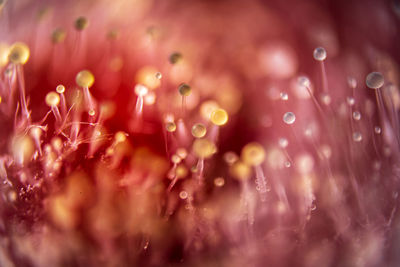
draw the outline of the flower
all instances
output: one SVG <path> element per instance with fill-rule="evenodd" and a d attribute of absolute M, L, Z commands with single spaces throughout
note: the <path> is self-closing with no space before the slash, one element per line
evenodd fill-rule
<path fill-rule="evenodd" d="M 392 44 L 397 42 L 398 7 L 382 1 L 363 1 L 311 3 L 304 1 L 166 1 L 87 1 L 54 2 L 45 0 L 42 7 L 33 1 L 4 1 L 1 6 L 0 83 L 0 177 L 2 181 L 0 217 L 0 266 L 170 266 L 240 266 L 329 266 L 338 265 L 361 266 L 388 266 L 397 264 L 398 228 L 399 104 L 397 54 Z"/>

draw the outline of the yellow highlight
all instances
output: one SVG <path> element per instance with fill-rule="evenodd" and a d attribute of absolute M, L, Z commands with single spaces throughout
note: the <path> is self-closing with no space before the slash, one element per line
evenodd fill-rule
<path fill-rule="evenodd" d="M 65 91 L 65 87 L 64 86 L 60 84 L 60 86 L 59 84 L 56 88 L 56 92 L 60 94 L 64 93 Z"/>
<path fill-rule="evenodd" d="M 60 99 L 59 95 L 55 92 L 49 92 L 46 96 L 45 101 L 47 105 L 51 107 L 56 106 L 59 104 L 60 100 Z"/>
<path fill-rule="evenodd" d="M 83 70 L 78 73 L 76 77 L 76 83 L 81 87 L 85 87 L 90 88 L 93 84 L 95 80 L 94 76 L 91 72 L 87 70 Z"/>
<path fill-rule="evenodd" d="M 211 116 L 213 112 L 219 108 L 218 103 L 212 100 L 208 100 L 208 101 L 203 102 L 200 107 L 200 114 L 204 119 L 209 120 L 211 119 Z"/>
<path fill-rule="evenodd" d="M 135 79 L 137 83 L 145 85 L 147 88 L 152 89 L 150 90 L 155 89 L 159 87 L 161 83 L 160 79 L 158 79 L 156 75 L 159 71 L 155 68 L 151 66 L 147 66 L 140 68 L 136 75 L 136 79 Z"/>
<path fill-rule="evenodd" d="M 8 64 L 8 60 L 10 48 L 7 43 L 0 43 L 0 67 L 3 67 L 7 65 Z"/>
<path fill-rule="evenodd" d="M 166 130 L 169 132 L 174 132 L 176 129 L 176 124 L 173 122 L 170 122 L 166 123 Z"/>
<path fill-rule="evenodd" d="M 198 158 L 208 158 L 212 156 L 217 151 L 216 147 L 214 143 L 207 139 L 196 139 L 193 144 L 193 151 Z"/>
<path fill-rule="evenodd" d="M 247 164 L 251 166 L 257 166 L 264 162 L 265 158 L 265 151 L 263 147 L 259 144 L 254 142 L 250 143 L 243 147 L 241 154 L 241 157 L 245 164 Z"/>
<path fill-rule="evenodd" d="M 244 163 L 240 161 L 237 161 L 231 166 L 229 170 L 231 175 L 236 179 L 242 181 L 247 180 L 249 179 L 251 174 L 251 170 L 249 166 Z"/>
<path fill-rule="evenodd" d="M 20 42 L 15 42 L 10 48 L 8 57 L 9 61 L 15 64 L 25 64 L 28 60 L 30 55 L 30 51 L 28 46 L 24 43 Z"/>
<path fill-rule="evenodd" d="M 194 125 L 191 130 L 192 134 L 195 138 L 201 138 L 205 136 L 207 132 L 207 131 L 206 127 L 202 124 L 200 123 L 198 123 Z"/>
<path fill-rule="evenodd" d="M 212 123 L 216 125 L 221 126 L 226 124 L 228 120 L 228 116 L 227 112 L 223 109 L 219 108 L 219 109 L 214 110 L 211 115 L 211 119 Z"/>

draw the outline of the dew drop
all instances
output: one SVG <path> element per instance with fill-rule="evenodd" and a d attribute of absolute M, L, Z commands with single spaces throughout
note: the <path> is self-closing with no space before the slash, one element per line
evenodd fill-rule
<path fill-rule="evenodd" d="M 379 126 L 375 126 L 374 131 L 376 134 L 380 134 L 381 132 L 381 128 Z"/>
<path fill-rule="evenodd" d="M 280 99 L 284 101 L 287 101 L 288 99 L 288 94 L 285 92 L 281 92 L 280 95 Z"/>
<path fill-rule="evenodd" d="M 280 147 L 282 148 L 286 148 L 288 145 L 288 140 L 285 138 L 279 138 L 278 142 Z"/>
<path fill-rule="evenodd" d="M 313 56 L 315 60 L 320 61 L 324 61 L 326 59 L 327 55 L 326 50 L 322 47 L 318 47 L 314 49 Z"/>
<path fill-rule="evenodd" d="M 353 135 L 353 140 L 356 142 L 361 142 L 362 140 L 362 134 L 359 132 L 354 132 Z"/>
<path fill-rule="evenodd" d="M 294 123 L 296 119 L 295 114 L 292 112 L 286 112 L 283 117 L 283 120 L 286 124 L 290 124 L 289 125 Z"/>
<path fill-rule="evenodd" d="M 349 106 L 353 106 L 355 103 L 355 99 L 352 97 L 347 97 L 347 103 Z"/>
<path fill-rule="evenodd" d="M 382 74 L 379 72 L 371 72 L 371 73 L 367 75 L 366 80 L 366 84 L 369 88 L 373 89 L 377 89 L 383 86 L 384 82 L 384 78 Z"/>
<path fill-rule="evenodd" d="M 359 121 L 361 118 L 361 113 L 358 111 L 354 111 L 352 115 L 354 120 L 355 120 Z"/>
<path fill-rule="evenodd" d="M 155 77 L 159 80 L 163 79 L 162 78 L 162 74 L 159 72 L 158 71 L 155 75 Z"/>

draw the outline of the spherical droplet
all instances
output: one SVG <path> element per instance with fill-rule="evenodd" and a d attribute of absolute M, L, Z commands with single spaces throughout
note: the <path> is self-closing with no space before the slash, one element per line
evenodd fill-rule
<path fill-rule="evenodd" d="M 64 93 L 65 91 L 65 87 L 62 85 L 58 85 L 56 88 L 56 92 L 60 94 Z"/>
<path fill-rule="evenodd" d="M 191 87 L 189 85 L 182 83 L 178 88 L 180 95 L 185 96 L 189 96 L 191 93 Z"/>
<path fill-rule="evenodd" d="M 200 123 L 198 123 L 194 125 L 191 130 L 193 136 L 197 138 L 201 138 L 205 136 L 207 132 L 207 131 L 206 127 L 202 124 Z"/>
<path fill-rule="evenodd" d="M 179 194 L 179 197 L 183 200 L 187 199 L 188 195 L 189 194 L 185 191 L 181 191 Z"/>
<path fill-rule="evenodd" d="M 60 99 L 59 95 L 55 92 L 49 92 L 46 96 L 45 101 L 47 105 L 51 107 L 53 106 L 57 106 L 59 104 L 60 100 Z"/>
<path fill-rule="evenodd" d="M 362 134 L 359 132 L 354 132 L 353 135 L 353 140 L 356 142 L 361 142 L 362 140 Z"/>
<path fill-rule="evenodd" d="M 284 101 L 287 101 L 288 99 L 288 94 L 285 92 L 281 92 L 280 95 L 280 99 Z"/>
<path fill-rule="evenodd" d="M 9 61 L 15 64 L 25 64 L 28 60 L 30 55 L 30 51 L 28 46 L 24 43 L 20 42 L 17 42 L 12 45 L 11 46 L 9 52 L 9 56 L 8 54 Z"/>
<path fill-rule="evenodd" d="M 381 127 L 377 126 L 375 126 L 374 131 L 376 134 L 380 134 L 382 130 L 381 131 Z"/>
<path fill-rule="evenodd" d="M 162 74 L 160 72 L 156 72 L 155 77 L 160 80 L 162 79 Z"/>
<path fill-rule="evenodd" d="M 223 157 L 225 162 L 229 165 L 231 165 L 235 163 L 239 159 L 238 155 L 234 152 L 233 151 L 229 151 L 225 153 Z"/>
<path fill-rule="evenodd" d="M 220 187 L 224 186 L 225 182 L 224 178 L 222 177 L 218 177 L 214 179 L 214 184 L 216 187 Z"/>
<path fill-rule="evenodd" d="M 353 114 L 353 119 L 358 121 L 359 120 L 361 119 L 361 113 L 358 111 L 354 111 Z"/>
<path fill-rule="evenodd" d="M 250 179 L 251 171 L 250 167 L 241 161 L 237 161 L 230 167 L 229 171 L 232 176 L 236 179 L 241 181 Z"/>
<path fill-rule="evenodd" d="M 379 72 L 371 72 L 371 73 L 367 75 L 366 80 L 366 84 L 369 88 L 373 89 L 377 89 L 383 86 L 384 82 L 384 78 L 382 74 Z"/>
<path fill-rule="evenodd" d="M 297 83 L 300 86 L 309 88 L 310 86 L 310 81 L 308 77 L 304 76 L 300 76 L 299 78 L 298 76 Z"/>
<path fill-rule="evenodd" d="M 283 121 L 287 124 L 289 124 L 289 125 L 294 123 L 296 119 L 295 114 L 291 112 L 286 112 L 283 117 Z"/>
<path fill-rule="evenodd" d="M 318 47 L 314 49 L 313 55 L 314 59 L 318 61 L 322 61 L 326 59 L 327 55 L 326 50 L 322 47 Z"/>
<path fill-rule="evenodd" d="M 148 92 L 148 88 L 145 86 L 141 84 L 137 84 L 134 89 L 136 95 L 144 97 L 142 96 L 145 96 Z"/>
<path fill-rule="evenodd" d="M 352 97 L 347 97 L 347 103 L 349 106 L 353 106 L 355 103 L 355 99 Z"/>
<path fill-rule="evenodd" d="M 280 147 L 282 148 L 286 148 L 288 145 L 288 140 L 285 138 L 279 138 L 278 142 Z"/>
<path fill-rule="evenodd" d="M 217 150 L 215 144 L 209 140 L 207 139 L 196 139 L 193 144 L 193 151 L 198 158 L 208 158 L 212 156 Z"/>
<path fill-rule="evenodd" d="M 81 31 L 87 28 L 89 24 L 89 22 L 86 17 L 80 16 L 82 17 L 77 18 L 74 23 L 74 25 L 76 29 L 76 30 Z"/>
<path fill-rule="evenodd" d="M 170 132 L 175 132 L 176 128 L 176 124 L 173 122 L 169 122 L 165 124 L 167 125 L 165 126 L 167 131 Z"/>
<path fill-rule="evenodd" d="M 95 81 L 94 76 L 89 70 L 82 70 L 84 71 L 80 71 L 76 76 L 76 83 L 81 87 L 85 87 L 89 88 L 93 85 L 94 81 Z"/>
<path fill-rule="evenodd" d="M 56 29 L 52 32 L 51 39 L 54 44 L 62 43 L 65 40 L 66 36 L 66 32 L 62 29 L 58 28 Z"/>
<path fill-rule="evenodd" d="M 256 166 L 261 164 L 265 159 L 265 150 L 259 143 L 253 142 L 244 146 L 241 153 L 241 157 L 244 163 L 245 163 L 252 166 Z"/>
<path fill-rule="evenodd" d="M 219 108 L 215 110 L 214 110 L 211 115 L 211 119 L 212 123 L 216 125 L 221 126 L 227 123 L 228 119 L 228 115 L 226 111 L 223 109 Z"/>
<path fill-rule="evenodd" d="M 95 110 L 91 109 L 88 111 L 89 116 L 94 116 L 95 114 Z"/>

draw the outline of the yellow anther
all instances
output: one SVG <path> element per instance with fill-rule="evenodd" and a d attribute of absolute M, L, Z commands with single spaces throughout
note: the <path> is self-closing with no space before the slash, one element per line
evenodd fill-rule
<path fill-rule="evenodd" d="M 265 152 L 264 148 L 259 144 L 254 142 L 250 143 L 243 147 L 241 154 L 241 159 L 242 157 L 243 162 L 251 166 L 256 166 L 261 164 L 265 159 Z"/>
<path fill-rule="evenodd" d="M 91 72 L 87 70 L 83 70 L 78 73 L 76 77 L 76 83 L 81 87 L 85 87 L 90 88 L 93 84 L 95 80 L 94 76 Z"/>
<path fill-rule="evenodd" d="M 59 104 L 60 100 L 60 99 L 59 95 L 55 92 L 49 92 L 46 96 L 45 101 L 47 105 L 51 107 L 56 106 Z"/>
<path fill-rule="evenodd" d="M 20 42 L 15 42 L 10 48 L 8 57 L 9 61 L 15 64 L 25 64 L 28 60 L 30 55 L 30 51 L 28 46 L 24 43 Z"/>
<path fill-rule="evenodd" d="M 216 125 L 221 126 L 227 123 L 228 119 L 228 116 L 227 112 L 223 109 L 219 108 L 219 109 L 214 110 L 211 115 L 211 119 L 212 123 Z"/>
<path fill-rule="evenodd" d="M 202 124 L 200 123 L 198 123 L 194 125 L 191 130 L 193 136 L 197 138 L 201 138 L 205 136 L 207 132 L 207 131 L 206 127 Z"/>

